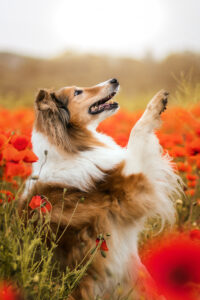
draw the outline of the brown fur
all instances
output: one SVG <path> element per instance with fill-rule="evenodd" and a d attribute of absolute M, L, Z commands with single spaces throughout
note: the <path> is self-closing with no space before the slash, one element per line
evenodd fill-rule
<path fill-rule="evenodd" d="M 142 174 L 132 175 L 125 177 L 122 174 L 124 162 L 113 170 L 107 172 L 104 181 L 95 182 L 95 187 L 89 192 L 83 192 L 78 189 L 50 184 L 36 183 L 29 196 L 38 195 L 44 195 L 52 203 L 51 222 L 52 229 L 56 231 L 59 221 L 60 223 L 59 236 L 67 225 L 69 226 L 59 243 L 57 251 L 57 257 L 61 262 L 61 266 L 68 266 L 72 268 L 83 259 L 90 249 L 94 247 L 97 236 L 101 233 L 105 235 L 110 232 L 113 225 L 125 228 L 147 215 L 149 210 L 154 208 L 153 191 L 146 177 Z M 74 293 L 75 299 L 93 299 L 93 288 L 94 278 L 103 281 L 106 279 L 106 263 L 112 255 L 112 236 L 107 242 L 109 249 L 106 260 L 98 253 L 94 261 L 80 285 Z M 63 197 L 63 188 L 68 189 Z M 80 200 L 84 197 L 84 202 Z M 78 205 L 75 211 L 77 203 Z"/>

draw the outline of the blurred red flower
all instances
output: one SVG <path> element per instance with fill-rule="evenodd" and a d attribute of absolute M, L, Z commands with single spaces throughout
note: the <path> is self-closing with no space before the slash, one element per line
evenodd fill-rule
<path fill-rule="evenodd" d="M 197 181 L 195 180 L 190 181 L 188 183 L 188 187 L 196 187 L 197 183 Z"/>
<path fill-rule="evenodd" d="M 195 175 L 188 173 L 186 176 L 187 179 L 192 181 L 197 179 L 197 175 Z"/>
<path fill-rule="evenodd" d="M 178 162 L 177 165 L 178 170 L 181 172 L 186 172 L 191 171 L 191 166 L 190 166 L 183 162 Z"/>
<path fill-rule="evenodd" d="M 4 146 L 7 141 L 7 139 L 4 135 L 0 134 L 0 149 Z"/>
<path fill-rule="evenodd" d="M 18 176 L 24 177 L 30 175 L 31 173 L 31 169 L 28 165 L 27 167 L 23 162 L 18 163 L 12 162 L 8 162 L 6 163 L 5 172 L 5 178 L 8 180 L 12 179 L 13 177 Z"/>
<path fill-rule="evenodd" d="M 171 156 L 176 157 L 184 157 L 186 156 L 186 152 L 185 148 L 178 146 L 174 146 L 170 152 Z"/>
<path fill-rule="evenodd" d="M 9 202 L 13 200 L 14 198 L 14 197 L 13 193 L 8 190 L 0 190 L 0 203 L 3 203 L 5 200 Z"/>
<path fill-rule="evenodd" d="M 43 213 L 50 212 L 52 208 L 52 206 L 50 202 L 46 199 L 43 197 L 39 195 L 35 195 L 37 196 L 33 196 L 29 204 L 29 207 L 34 210 L 34 209 L 38 209 L 40 208 Z"/>
<path fill-rule="evenodd" d="M 193 189 L 189 189 L 191 190 L 187 190 L 185 193 L 189 196 L 194 196 L 195 194 L 195 190 Z"/>
<path fill-rule="evenodd" d="M 21 151 L 23 150 L 29 145 L 30 141 L 30 140 L 27 136 L 23 135 L 16 135 L 12 138 L 11 142 L 14 147 L 18 150 Z"/>
<path fill-rule="evenodd" d="M 33 152 L 33 151 L 27 149 L 25 152 L 25 154 L 23 160 L 24 162 L 29 163 L 33 163 L 37 161 L 38 159 L 38 158 Z"/>
<path fill-rule="evenodd" d="M 197 139 L 193 141 L 188 145 L 188 151 L 189 155 L 192 155 L 190 156 L 196 155 L 200 153 L 200 139 Z"/>
<path fill-rule="evenodd" d="M 200 230 L 198 229 L 194 229 L 190 231 L 190 237 L 193 239 L 199 239 L 200 242 Z"/>
<path fill-rule="evenodd" d="M 3 157 L 6 161 L 17 162 L 18 162 L 24 158 L 24 154 L 23 153 L 16 150 L 13 146 L 9 144 L 3 151 Z"/>
<path fill-rule="evenodd" d="M 11 285 L 9 285 L 5 282 L 1 283 L 0 284 L 0 300 L 15 300 L 19 299 L 13 289 Z"/>
<path fill-rule="evenodd" d="M 144 251 L 143 256 L 143 262 L 156 284 L 159 293 L 165 296 L 167 300 L 196 300 L 200 299 L 200 240 L 193 237 L 198 234 L 195 232 L 189 234 L 185 233 L 179 233 L 166 235 L 155 241 L 151 241 L 148 246 L 148 250 Z"/>

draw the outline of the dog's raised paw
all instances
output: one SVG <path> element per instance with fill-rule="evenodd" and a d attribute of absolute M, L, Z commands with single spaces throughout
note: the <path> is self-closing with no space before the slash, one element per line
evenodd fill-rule
<path fill-rule="evenodd" d="M 153 113 L 153 116 L 156 117 L 160 115 L 166 108 L 168 101 L 168 97 L 169 93 L 168 92 L 164 90 L 160 90 L 152 99 L 148 105 L 147 108 L 149 112 Z"/>
<path fill-rule="evenodd" d="M 168 99 L 169 93 L 166 91 L 163 92 L 162 104 L 162 108 L 161 109 L 160 114 L 166 110 L 168 102 Z"/>

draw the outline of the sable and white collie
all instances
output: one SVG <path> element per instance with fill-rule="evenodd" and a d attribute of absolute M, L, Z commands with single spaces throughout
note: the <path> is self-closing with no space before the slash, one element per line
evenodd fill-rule
<path fill-rule="evenodd" d="M 40 90 L 35 101 L 36 118 L 32 135 L 33 150 L 39 159 L 33 166 L 32 177 L 39 176 L 37 181 L 30 178 L 26 185 L 22 205 L 34 195 L 44 195 L 52 205 L 51 218 L 52 228 L 56 228 L 60 222 L 60 233 L 68 224 L 68 227 L 58 244 L 58 257 L 61 261 L 63 266 L 76 267 L 95 245 L 96 239 L 101 233 L 106 240 L 108 250 L 106 258 L 102 257 L 99 250 L 85 276 L 74 293 L 74 299 L 94 299 L 99 296 L 109 295 L 119 283 L 124 287 L 125 293 L 129 291 L 137 277 L 141 264 L 138 252 L 138 235 L 144 228 L 145 220 L 149 217 L 160 216 L 163 222 L 167 220 L 172 223 L 175 217 L 175 211 L 173 203 L 174 194 L 179 190 L 178 176 L 174 173 L 169 157 L 162 154 L 162 149 L 154 132 L 161 124 L 160 115 L 166 109 L 168 93 L 162 90 L 155 95 L 148 105 L 143 115 L 132 129 L 127 147 L 123 149 L 115 143 L 112 138 L 95 130 L 99 123 L 116 112 L 119 108 L 118 103 L 111 100 L 119 90 L 119 83 L 115 78 L 89 88 L 71 87 L 64 87 L 57 91 Z M 109 232 L 110 238 L 105 238 Z"/>

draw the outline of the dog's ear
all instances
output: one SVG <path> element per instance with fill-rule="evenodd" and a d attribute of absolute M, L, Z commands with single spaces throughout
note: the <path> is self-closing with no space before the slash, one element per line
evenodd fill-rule
<path fill-rule="evenodd" d="M 36 106 L 38 109 L 39 110 L 46 110 L 50 108 L 50 103 L 51 97 L 50 93 L 46 90 L 45 89 L 41 89 L 37 95 L 36 100 L 35 99 Z"/>
<path fill-rule="evenodd" d="M 50 93 L 50 95 L 54 103 L 55 103 L 58 110 L 58 115 L 62 123 L 65 128 L 68 127 L 70 118 L 70 114 L 67 105 L 68 107 L 68 99 L 65 98 L 64 100 L 59 98 L 54 94 L 56 93 Z"/>

